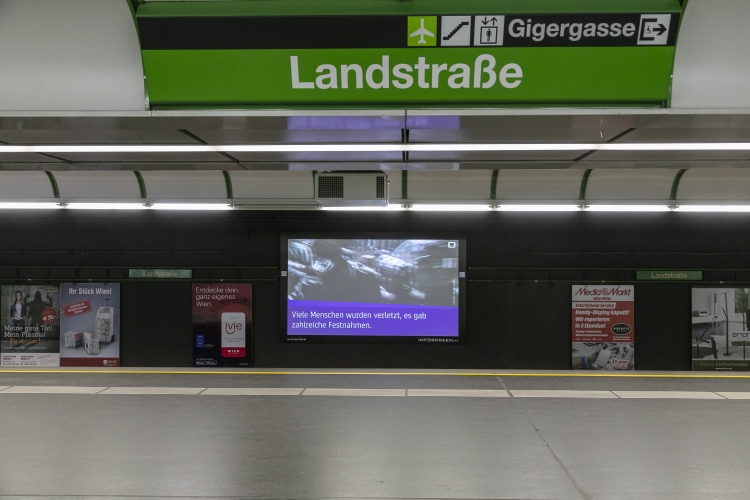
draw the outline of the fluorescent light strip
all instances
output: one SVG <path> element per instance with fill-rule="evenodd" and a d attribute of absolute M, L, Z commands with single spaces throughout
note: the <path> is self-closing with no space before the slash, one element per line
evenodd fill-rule
<path fill-rule="evenodd" d="M 159 204 L 154 204 L 149 208 L 156 210 L 192 210 L 211 211 L 232 210 L 233 206 L 226 204 L 213 204 L 209 203 L 199 204 L 185 204 L 157 203 Z"/>
<path fill-rule="evenodd" d="M 0 209 L 59 209 L 63 208 L 60 204 L 56 203 L 52 203 L 14 202 L 6 202 L 4 203 L 0 203 Z"/>
<path fill-rule="evenodd" d="M 401 211 L 406 210 L 400 205 L 389 205 L 384 207 L 382 206 L 369 206 L 347 207 L 321 207 L 322 210 L 327 211 Z"/>
<path fill-rule="evenodd" d="M 443 204 L 414 204 L 408 209 L 414 211 L 459 211 L 463 212 L 470 211 L 490 211 L 494 209 L 488 205 L 473 204 L 469 205 L 463 204 L 459 205 Z"/>
<path fill-rule="evenodd" d="M 750 212 L 750 206 L 734 205 L 736 206 L 726 206 L 704 205 L 701 206 L 695 205 L 692 206 L 689 205 L 685 206 L 680 206 L 674 209 L 674 211 L 681 212 Z"/>
<path fill-rule="evenodd" d="M 294 144 L 272 145 L 27 145 L 23 146 L 9 145 L 0 145 L 0 153 L 55 153 L 59 154 L 72 153 L 208 153 L 233 152 L 262 153 L 307 152 L 455 152 L 508 151 L 750 151 L 750 143 L 567 143 L 480 144 Z"/>
<path fill-rule="evenodd" d="M 412 206 L 394 205 L 382 207 L 363 206 L 343 207 L 322 207 L 322 210 L 333 211 L 410 211 L 461 212 L 496 211 L 515 212 L 573 212 L 577 211 L 598 212 L 669 212 L 667 211 L 702 213 L 750 213 L 750 205 L 685 205 L 674 208 L 664 205 L 592 205 L 582 208 L 578 205 L 559 205 L 545 204 L 523 205 L 519 204 L 501 205 L 496 207 L 485 204 L 416 204 Z M 135 203 L 66 203 L 38 202 L 0 202 L 0 210 L 15 209 L 57 209 L 90 210 L 149 210 L 206 211 L 224 211 L 234 209 L 233 205 L 213 203 L 162 203 L 150 205 Z M 274 206 L 264 206 L 263 210 L 275 210 Z M 294 207 L 284 206 L 278 209 L 294 210 Z"/>
<path fill-rule="evenodd" d="M 497 208 L 497 210 L 502 211 L 525 212 L 560 212 L 579 211 L 580 207 L 577 205 L 546 205 L 542 204 L 536 205 L 522 205 L 502 205 Z"/>
<path fill-rule="evenodd" d="M 62 207 L 58 208 L 76 209 L 81 210 L 145 210 L 149 208 L 146 205 L 138 203 L 69 203 Z"/>
<path fill-rule="evenodd" d="M 611 212 L 666 212 L 671 210 L 670 207 L 663 205 L 588 205 L 585 210 L 588 211 Z"/>

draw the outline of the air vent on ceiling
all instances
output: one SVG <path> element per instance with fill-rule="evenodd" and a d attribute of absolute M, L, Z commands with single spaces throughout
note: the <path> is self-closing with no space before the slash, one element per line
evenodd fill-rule
<path fill-rule="evenodd" d="M 344 177 L 339 175 L 340 176 L 319 176 L 317 185 L 318 191 L 318 198 L 344 198 Z"/>
<path fill-rule="evenodd" d="M 338 171 L 336 172 L 324 172 L 316 174 L 315 181 L 315 197 L 323 206 L 386 206 L 388 198 L 388 183 L 386 173 L 378 171 Z"/>

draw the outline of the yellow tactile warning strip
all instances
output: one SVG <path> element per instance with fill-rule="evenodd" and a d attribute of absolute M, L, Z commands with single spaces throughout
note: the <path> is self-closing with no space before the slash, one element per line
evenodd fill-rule
<path fill-rule="evenodd" d="M 541 371 L 537 372 L 515 371 L 490 371 L 486 370 L 468 371 L 439 370 L 417 371 L 400 371 L 378 370 L 367 371 L 327 370 L 228 370 L 178 369 L 121 369 L 113 368 L 75 369 L 66 369 L 0 369 L 0 375 L 7 373 L 78 374 L 175 375 L 281 375 L 289 376 L 298 375 L 355 376 L 443 376 L 466 377 L 584 377 L 656 378 L 687 379 L 750 379 L 750 374 L 702 372 L 648 372 L 644 373 L 630 372 L 626 373 L 608 372 L 579 372 Z"/>
<path fill-rule="evenodd" d="M 324 388 L 243 388 L 157 387 L 93 387 L 71 386 L 11 386 L 0 391 L 0 400 L 8 395 L 90 395 L 139 396 L 293 396 L 312 397 L 316 396 L 331 397 L 418 397 L 508 398 L 607 399 L 661 399 L 706 400 L 750 400 L 750 393 L 743 392 L 673 391 L 604 391 L 548 390 L 494 390 L 408 389 L 402 388 L 380 389 Z"/>

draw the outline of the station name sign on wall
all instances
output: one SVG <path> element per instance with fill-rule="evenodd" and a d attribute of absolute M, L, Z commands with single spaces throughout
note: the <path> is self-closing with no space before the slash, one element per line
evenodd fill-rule
<path fill-rule="evenodd" d="M 637 105 L 657 105 L 667 98 L 680 13 L 674 12 L 539 14 L 497 12 L 478 15 L 359 15 L 273 16 L 180 15 L 161 5 L 145 4 L 138 11 L 138 26 L 149 94 L 152 104 L 184 106 L 213 104 L 452 103 L 602 104 L 626 102 Z"/>

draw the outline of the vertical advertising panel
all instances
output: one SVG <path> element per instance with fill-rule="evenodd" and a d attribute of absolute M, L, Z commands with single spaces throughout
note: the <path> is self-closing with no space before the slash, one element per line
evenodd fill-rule
<path fill-rule="evenodd" d="M 692 370 L 711 370 L 750 371 L 750 308 L 749 299 L 750 287 L 732 287 L 714 288 L 692 287 L 691 316 Z"/>
<path fill-rule="evenodd" d="M 63 333 L 60 343 L 60 366 L 96 366 L 115 367 L 120 366 L 120 284 L 86 283 L 82 284 L 62 283 L 61 290 L 60 328 Z"/>
<path fill-rule="evenodd" d="M 607 370 L 634 370 L 634 287 L 618 285 L 573 285 L 572 290 L 572 369 Z"/>
<path fill-rule="evenodd" d="M 252 321 L 252 284 L 232 284 L 220 283 L 218 284 L 194 284 L 192 311 L 193 324 L 194 366 L 223 367 L 247 367 L 251 366 L 250 337 Z"/>
<path fill-rule="evenodd" d="M 60 363 L 59 353 L 60 335 L 60 300 L 58 287 L 47 285 L 8 285 L 0 288 L 2 310 L 0 317 L 2 324 L 2 336 L 0 340 L 0 367 L 57 367 Z"/>

